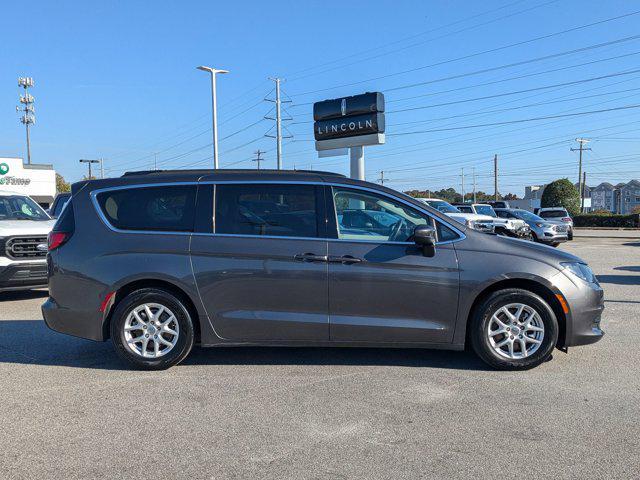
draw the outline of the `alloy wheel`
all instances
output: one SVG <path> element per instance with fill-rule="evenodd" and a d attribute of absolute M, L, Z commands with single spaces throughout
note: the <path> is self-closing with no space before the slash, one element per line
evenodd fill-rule
<path fill-rule="evenodd" d="M 166 307 L 157 303 L 145 303 L 135 307 L 128 315 L 124 323 L 124 335 L 127 347 L 134 353 L 144 358 L 159 358 L 170 352 L 175 346 L 179 337 L 179 325 L 174 313 Z"/>
<path fill-rule="evenodd" d="M 538 350 L 544 339 L 544 323 L 538 312 L 530 306 L 522 303 L 511 303 L 500 308 L 493 314 L 488 324 L 487 333 L 490 345 L 497 354 L 508 359 L 522 359 L 530 356 Z"/>

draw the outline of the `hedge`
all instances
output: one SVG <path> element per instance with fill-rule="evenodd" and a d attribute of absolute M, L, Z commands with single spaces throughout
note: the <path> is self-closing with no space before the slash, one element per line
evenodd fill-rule
<path fill-rule="evenodd" d="M 573 217 L 574 225 L 577 227 L 598 227 L 621 228 L 640 228 L 640 214 L 622 215 L 614 214 L 610 215 L 594 214 L 580 214 Z"/>

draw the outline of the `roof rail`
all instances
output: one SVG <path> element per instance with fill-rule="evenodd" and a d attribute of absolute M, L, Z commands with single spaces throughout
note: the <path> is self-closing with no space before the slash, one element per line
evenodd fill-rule
<path fill-rule="evenodd" d="M 195 169 L 191 170 L 187 169 L 182 169 L 180 170 L 153 170 L 131 171 L 125 172 L 122 176 L 150 175 L 159 174 L 198 174 L 207 175 L 219 173 L 224 174 L 242 173 L 261 174 L 314 174 L 336 176 L 343 177 L 345 175 L 333 172 L 310 170 L 284 170 L 264 169 L 260 170 L 252 169 L 220 169 L 216 170 L 212 169 Z"/>

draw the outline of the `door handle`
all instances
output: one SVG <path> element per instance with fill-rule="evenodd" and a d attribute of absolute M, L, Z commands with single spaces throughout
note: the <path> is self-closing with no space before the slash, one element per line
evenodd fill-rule
<path fill-rule="evenodd" d="M 294 261 L 311 262 L 327 262 L 328 258 L 326 255 L 317 255 L 310 253 L 306 253 L 302 254 L 298 254 L 294 255 Z"/>
<path fill-rule="evenodd" d="M 348 255 L 344 255 L 346 256 L 329 256 L 328 258 L 328 262 L 333 263 L 351 264 L 362 263 L 363 259 L 358 258 Z"/>

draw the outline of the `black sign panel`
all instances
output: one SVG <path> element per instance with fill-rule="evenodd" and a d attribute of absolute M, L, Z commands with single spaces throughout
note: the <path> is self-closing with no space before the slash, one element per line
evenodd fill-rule
<path fill-rule="evenodd" d="M 314 122 L 314 132 L 315 140 L 318 141 L 363 135 L 380 133 L 384 133 L 385 127 L 385 119 L 383 113 L 371 113 L 369 114 L 348 116 L 318 121 Z"/>
<path fill-rule="evenodd" d="M 369 92 L 364 94 L 353 96 L 323 101 L 315 103 L 313 109 L 314 117 L 314 121 L 318 121 L 349 116 L 366 114 L 380 112 L 384 112 L 385 107 L 384 102 L 384 95 L 379 92 Z"/>

